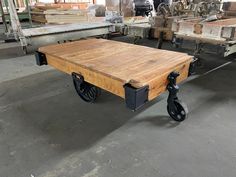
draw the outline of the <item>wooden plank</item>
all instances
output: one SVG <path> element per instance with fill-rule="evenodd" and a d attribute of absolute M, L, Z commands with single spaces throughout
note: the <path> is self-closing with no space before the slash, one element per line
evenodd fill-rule
<path fill-rule="evenodd" d="M 116 95 L 124 98 L 124 90 L 123 85 L 125 84 L 122 80 L 116 79 L 114 79 L 110 77 L 97 72 L 95 72 L 89 69 L 87 69 L 81 66 L 76 65 L 60 58 L 48 54 L 46 55 L 48 64 L 54 67 L 59 70 L 64 72 L 68 74 L 70 74 L 73 72 L 79 73 L 83 75 L 84 76 L 86 81 L 93 84 Z"/>
<path fill-rule="evenodd" d="M 149 100 L 151 100 L 157 97 L 166 90 L 166 89 L 168 82 L 167 78 L 170 73 L 171 70 L 169 70 L 162 74 L 162 76 L 158 78 L 154 78 L 153 80 L 149 82 L 149 97 L 148 95 Z M 177 83 L 179 83 L 183 81 L 187 78 L 189 73 L 189 68 L 190 62 L 191 61 L 187 62 L 186 63 L 179 66 L 174 67 L 172 70 L 180 73 L 180 75 L 177 79 Z"/>
<path fill-rule="evenodd" d="M 54 45 L 40 48 L 39 51 L 46 54 L 48 64 L 60 70 L 69 74 L 73 72 L 81 73 L 87 81 L 112 93 L 124 98 L 124 84 L 129 83 L 134 87 L 139 88 L 149 84 L 149 100 L 151 100 L 159 95 L 166 90 L 167 78 L 170 72 L 177 71 L 181 74 L 177 81 L 179 82 L 187 78 L 189 65 L 192 59 L 192 57 L 187 54 L 156 49 L 142 46 L 100 39 L 88 39 L 90 40 L 85 40 L 57 45 Z"/>
<path fill-rule="evenodd" d="M 235 25 L 236 23 L 236 18 L 231 18 L 227 19 L 219 20 L 211 22 L 207 22 L 206 24 L 218 26 L 222 26 Z"/>
<path fill-rule="evenodd" d="M 87 10 L 75 9 L 60 9 L 56 7 L 50 6 L 36 6 L 32 11 L 31 13 L 33 17 L 33 21 L 38 22 L 42 22 L 56 24 L 77 23 L 80 22 L 86 22 L 88 21 Z"/>

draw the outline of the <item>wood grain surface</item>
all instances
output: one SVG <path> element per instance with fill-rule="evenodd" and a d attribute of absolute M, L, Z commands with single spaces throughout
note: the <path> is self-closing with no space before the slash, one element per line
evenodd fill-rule
<path fill-rule="evenodd" d="M 151 100 L 159 95 L 166 90 L 166 87 L 168 83 L 167 77 L 171 72 L 175 71 L 179 72 L 178 82 L 179 82 L 187 78 L 189 66 L 192 59 L 192 57 L 183 53 L 175 52 L 130 44 L 108 40 L 100 39 L 88 39 L 79 41 L 67 43 L 48 46 L 39 48 L 39 51 L 46 54 L 48 64 L 66 73 L 70 74 L 74 72 L 82 74 L 87 82 L 88 82 L 124 98 L 124 84 L 129 83 L 134 87 L 137 88 L 147 85 L 149 86 L 149 100 Z"/>

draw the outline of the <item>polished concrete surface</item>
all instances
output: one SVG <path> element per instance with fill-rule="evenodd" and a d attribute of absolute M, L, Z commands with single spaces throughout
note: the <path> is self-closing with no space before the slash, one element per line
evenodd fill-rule
<path fill-rule="evenodd" d="M 174 122 L 169 117 L 166 110 L 166 104 L 167 92 L 159 98 L 149 103 L 141 110 L 133 112 L 126 108 L 123 100 L 107 92 L 103 91 L 101 96 L 95 104 L 84 103 L 76 94 L 70 76 L 55 70 L 48 66 L 36 67 L 33 54 L 24 56 L 17 44 L 11 43 L 7 44 L 1 43 L 0 48 L 0 177 L 7 177 L 234 177 L 236 173 L 236 89 L 236 82 L 234 77 L 236 73 L 236 63 L 232 57 L 225 59 L 216 55 L 203 55 L 202 65 L 197 70 L 197 75 L 191 77 L 184 83 L 180 85 L 179 97 L 188 105 L 189 111 L 188 119 L 181 123 Z M 140 40 L 140 44 L 154 47 L 157 41 Z M 165 49 L 171 48 L 170 44 L 164 44 Z M 128 40 L 123 38 L 116 38 L 116 40 Z"/>

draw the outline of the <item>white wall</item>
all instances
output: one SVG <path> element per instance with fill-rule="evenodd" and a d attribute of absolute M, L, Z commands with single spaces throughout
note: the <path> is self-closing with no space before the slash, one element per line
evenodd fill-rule
<path fill-rule="evenodd" d="M 105 0 L 96 0 L 96 4 L 105 5 Z"/>

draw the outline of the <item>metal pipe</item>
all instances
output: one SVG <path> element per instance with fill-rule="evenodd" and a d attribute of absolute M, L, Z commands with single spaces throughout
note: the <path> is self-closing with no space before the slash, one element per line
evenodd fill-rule
<path fill-rule="evenodd" d="M 29 3 L 28 0 L 25 0 L 26 7 L 28 14 L 28 15 L 30 26 L 30 27 L 34 26 L 32 24 L 32 20 L 31 16 Z"/>
<path fill-rule="evenodd" d="M 2 0 L 0 0 L 0 9 L 3 23 L 4 24 L 5 32 L 6 34 L 8 32 L 8 28 L 5 16 L 3 8 Z"/>

